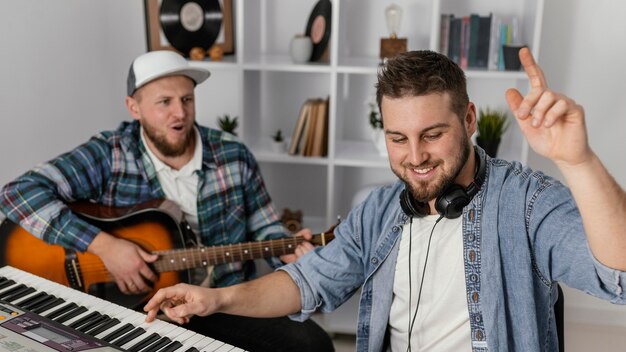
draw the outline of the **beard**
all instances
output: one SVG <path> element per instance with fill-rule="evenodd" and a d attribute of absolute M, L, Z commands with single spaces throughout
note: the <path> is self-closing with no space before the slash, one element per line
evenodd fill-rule
<path fill-rule="evenodd" d="M 422 165 L 412 165 L 408 164 L 404 165 L 399 169 L 392 167 L 392 170 L 397 177 L 404 181 L 405 185 L 415 200 L 422 203 L 426 203 L 442 194 L 444 189 L 449 185 L 457 178 L 468 159 L 471 148 L 468 136 L 462 133 L 462 139 L 460 145 L 460 149 L 452 161 L 450 171 L 443 174 L 437 179 L 428 182 L 412 180 L 407 174 L 408 170 L 417 166 L 424 167 L 428 167 L 428 164 Z"/>
<path fill-rule="evenodd" d="M 177 143 L 170 143 L 167 139 L 165 134 L 159 132 L 144 120 L 142 118 L 142 125 L 147 137 L 161 154 L 166 157 L 177 157 L 183 155 L 194 142 L 195 138 L 195 133 L 194 128 L 190 128 L 188 132 L 184 137 L 184 138 Z"/>

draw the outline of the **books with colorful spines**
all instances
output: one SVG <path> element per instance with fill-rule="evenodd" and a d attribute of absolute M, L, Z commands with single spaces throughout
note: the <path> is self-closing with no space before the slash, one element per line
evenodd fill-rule
<path fill-rule="evenodd" d="M 479 25 L 477 43 L 475 62 L 475 67 L 480 68 L 487 68 L 488 66 L 490 45 L 490 39 L 492 27 L 491 25 L 492 21 L 492 15 L 491 13 L 487 16 L 480 16 L 479 21 Z"/>
<path fill-rule="evenodd" d="M 315 127 L 314 139 L 312 145 L 311 156 L 323 157 L 327 155 L 328 124 L 328 107 L 329 99 L 321 99 L 316 102 L 317 108 L 316 129 Z"/>
<path fill-rule="evenodd" d="M 309 111 L 311 107 L 311 100 L 309 99 L 301 106 L 300 113 L 293 132 L 288 153 L 291 155 L 296 155 L 300 154 L 300 147 L 302 143 L 303 137 L 307 128 L 308 124 Z"/>
<path fill-rule="evenodd" d="M 448 57 L 457 64 L 460 64 L 461 48 L 461 25 L 462 19 L 459 17 L 451 17 L 450 22 L 449 42 L 448 53 Z"/>
<path fill-rule="evenodd" d="M 460 61 L 459 66 L 463 69 L 468 69 L 468 61 L 470 41 L 470 16 L 462 16 L 461 26 L 460 55 Z"/>
<path fill-rule="evenodd" d="M 491 27 L 489 47 L 489 51 L 488 70 L 498 70 L 498 66 L 500 50 L 500 30 L 501 18 L 496 15 L 492 15 L 491 23 Z"/>
<path fill-rule="evenodd" d="M 473 13 L 469 17 L 469 29 L 468 48 L 467 63 L 467 67 L 471 68 L 476 67 L 477 52 L 478 46 L 479 33 L 480 21 L 480 15 Z"/>
<path fill-rule="evenodd" d="M 303 139 L 301 143 L 300 153 L 299 154 L 303 156 L 311 156 L 314 139 L 318 117 L 318 112 L 319 106 L 318 99 L 311 99 L 309 104 L 310 106 L 305 130 L 303 133 Z"/>
<path fill-rule="evenodd" d="M 445 55 L 448 55 L 449 51 L 450 27 L 450 23 L 454 16 L 453 14 L 441 14 L 440 23 L 440 35 L 439 52 Z"/>

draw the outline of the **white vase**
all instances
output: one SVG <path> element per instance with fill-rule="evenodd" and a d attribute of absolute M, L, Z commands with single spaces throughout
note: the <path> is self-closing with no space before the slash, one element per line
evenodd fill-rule
<path fill-rule="evenodd" d="M 273 140 L 271 144 L 272 148 L 272 151 L 276 153 L 282 153 L 286 152 L 286 145 L 285 141 L 278 142 L 274 141 Z"/>
<path fill-rule="evenodd" d="M 311 57 L 312 53 L 313 45 L 311 41 L 310 37 L 297 35 L 292 38 L 290 44 L 290 54 L 292 59 L 294 63 L 305 63 L 309 61 Z"/>
<path fill-rule="evenodd" d="M 384 130 L 380 129 L 373 129 L 371 134 L 372 140 L 376 148 L 376 149 L 381 156 L 383 156 L 387 157 L 388 154 L 387 151 L 385 140 Z"/>

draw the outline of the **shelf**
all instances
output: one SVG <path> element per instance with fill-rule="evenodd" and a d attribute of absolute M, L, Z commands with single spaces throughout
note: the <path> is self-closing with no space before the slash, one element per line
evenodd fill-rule
<path fill-rule="evenodd" d="M 338 166 L 364 167 L 383 168 L 389 168 L 389 164 L 388 157 L 380 155 L 372 142 L 343 141 L 337 143 L 336 154 L 334 160 L 334 164 Z"/>
<path fill-rule="evenodd" d="M 247 60 L 242 65 L 245 70 L 264 71 L 304 72 L 312 72 L 327 73 L 331 71 L 330 66 L 326 63 L 316 63 L 294 64 L 288 55 L 266 55 Z"/>

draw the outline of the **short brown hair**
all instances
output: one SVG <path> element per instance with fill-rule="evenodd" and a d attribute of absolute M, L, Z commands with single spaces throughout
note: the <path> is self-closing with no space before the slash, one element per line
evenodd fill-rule
<path fill-rule="evenodd" d="M 457 64 L 444 55 L 428 50 L 420 50 L 402 53 L 388 60 L 379 71 L 376 87 L 376 98 L 380 110 L 383 96 L 398 98 L 409 96 L 421 96 L 436 93 L 449 93 L 451 101 L 450 109 L 462 119 L 469 103 L 465 73 Z"/>

